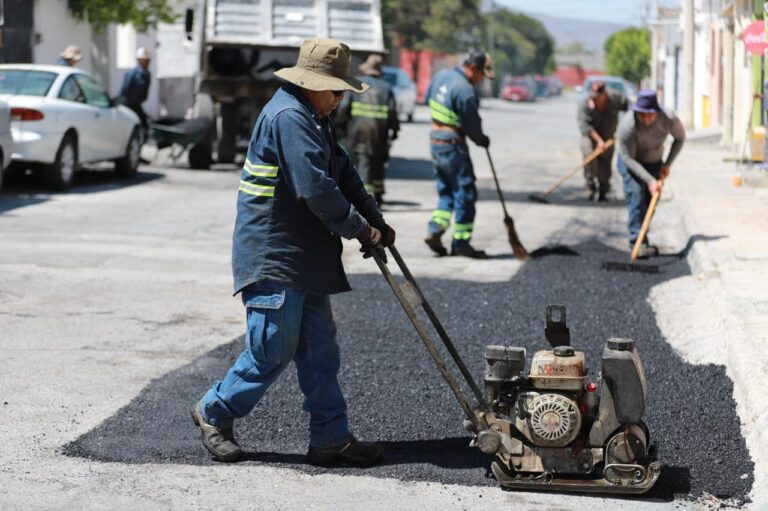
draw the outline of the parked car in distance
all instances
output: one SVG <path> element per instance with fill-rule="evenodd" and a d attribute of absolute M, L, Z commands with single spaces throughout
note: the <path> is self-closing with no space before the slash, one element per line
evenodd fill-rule
<path fill-rule="evenodd" d="M 13 141 L 10 129 L 10 107 L 4 101 L 0 100 L 0 188 L 2 188 L 4 173 L 10 162 L 13 148 Z"/>
<path fill-rule="evenodd" d="M 590 76 L 585 79 L 580 92 L 583 94 L 587 94 L 593 83 L 597 81 L 605 83 L 606 87 L 619 92 L 629 99 L 630 102 L 635 102 L 637 95 L 637 91 L 634 85 L 621 77 L 613 76 Z"/>
<path fill-rule="evenodd" d="M 518 77 L 509 77 L 505 79 L 500 94 L 500 98 L 510 101 L 535 101 L 536 97 L 536 83 L 531 76 L 522 76 Z"/>
<path fill-rule="evenodd" d="M 415 109 L 417 93 L 415 84 L 402 69 L 388 66 L 382 68 L 383 74 L 382 78 L 388 82 L 392 87 L 397 106 L 398 115 L 405 116 L 409 122 L 413 121 L 413 116 Z"/>
<path fill-rule="evenodd" d="M 46 183 L 51 189 L 64 190 L 71 186 L 74 174 L 80 164 L 109 160 L 114 161 L 115 172 L 121 176 L 131 176 L 136 173 L 141 145 L 138 116 L 126 107 L 115 103 L 91 75 L 80 69 L 62 66 L 19 64 L 0 65 L 0 100 L 7 102 L 10 107 L 11 129 L 14 145 L 12 160 L 13 165 L 41 168 Z"/>

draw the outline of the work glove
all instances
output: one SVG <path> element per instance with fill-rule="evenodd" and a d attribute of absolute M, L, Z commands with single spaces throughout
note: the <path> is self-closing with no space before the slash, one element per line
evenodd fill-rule
<path fill-rule="evenodd" d="M 369 225 L 357 238 L 361 245 L 360 251 L 365 259 L 372 257 L 371 252 L 375 250 L 381 258 L 386 264 L 387 260 L 382 241 L 382 233 L 376 228 Z"/>
<path fill-rule="evenodd" d="M 386 223 L 383 218 L 378 219 L 371 223 L 371 225 L 380 231 L 382 235 L 382 244 L 384 247 L 388 247 L 392 246 L 395 242 L 396 234 L 395 230 Z"/>
<path fill-rule="evenodd" d="M 483 134 L 482 136 L 481 134 L 480 140 L 478 144 L 481 147 L 485 148 L 489 148 L 490 144 L 490 139 L 487 135 Z"/>

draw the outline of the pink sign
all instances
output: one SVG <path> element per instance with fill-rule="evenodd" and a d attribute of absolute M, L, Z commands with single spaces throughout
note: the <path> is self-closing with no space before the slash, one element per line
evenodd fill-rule
<path fill-rule="evenodd" d="M 765 24 L 763 20 L 756 20 L 749 25 L 743 32 L 742 38 L 748 52 L 755 54 L 761 55 L 765 54 L 768 49 L 768 42 L 765 38 Z"/>

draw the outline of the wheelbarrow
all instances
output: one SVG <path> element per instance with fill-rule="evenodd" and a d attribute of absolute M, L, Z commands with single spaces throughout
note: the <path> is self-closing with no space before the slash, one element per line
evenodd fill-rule
<path fill-rule="evenodd" d="M 152 138 L 156 141 L 157 149 L 171 148 L 170 156 L 174 164 L 188 150 L 188 161 L 191 168 L 200 169 L 208 169 L 212 163 L 212 152 L 211 141 L 213 137 L 214 125 L 212 120 L 204 118 L 199 118 L 187 120 L 170 118 L 160 120 L 154 123 L 150 123 L 150 131 Z"/>

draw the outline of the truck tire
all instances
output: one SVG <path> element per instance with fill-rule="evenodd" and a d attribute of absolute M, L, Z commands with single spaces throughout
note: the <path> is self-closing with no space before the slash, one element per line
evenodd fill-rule
<path fill-rule="evenodd" d="M 0 149 L 0 190 L 2 190 L 4 173 L 5 173 L 6 169 L 3 167 L 4 157 L 2 149 Z"/>
<path fill-rule="evenodd" d="M 212 150 L 210 145 L 204 142 L 200 142 L 191 147 L 188 154 L 188 160 L 191 168 L 205 170 L 209 169 L 212 163 Z"/>
<path fill-rule="evenodd" d="M 219 114 L 219 121 L 217 141 L 217 161 L 220 163 L 233 163 L 236 155 L 236 133 L 237 111 L 235 103 L 220 103 Z"/>
<path fill-rule="evenodd" d="M 62 191 L 70 188 L 76 171 L 78 166 L 78 154 L 76 138 L 71 132 L 67 132 L 64 136 L 57 152 L 55 161 L 44 168 L 44 180 L 49 189 Z"/>

